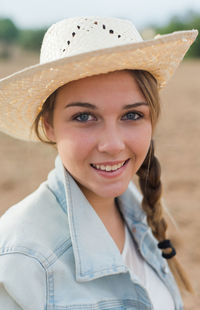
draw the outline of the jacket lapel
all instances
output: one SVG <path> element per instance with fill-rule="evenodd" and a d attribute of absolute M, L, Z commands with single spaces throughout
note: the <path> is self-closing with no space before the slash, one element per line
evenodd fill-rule
<path fill-rule="evenodd" d="M 127 272 L 127 269 L 124 265 L 119 251 L 112 238 L 105 227 L 103 223 L 93 208 L 84 195 L 75 181 L 69 173 L 65 170 L 66 197 L 69 226 L 75 260 L 76 270 L 76 277 L 77 281 L 88 281 L 105 275 L 118 273 L 121 272 Z"/>

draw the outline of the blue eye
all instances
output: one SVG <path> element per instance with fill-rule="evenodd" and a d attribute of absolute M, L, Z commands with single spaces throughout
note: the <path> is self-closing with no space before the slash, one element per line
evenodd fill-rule
<path fill-rule="evenodd" d="M 80 122 L 87 122 L 88 121 L 88 117 L 91 116 L 91 113 L 89 113 L 83 112 L 85 113 L 81 113 L 73 118 L 75 119 L 73 120 L 76 120 Z"/>
<path fill-rule="evenodd" d="M 124 116 L 127 116 L 127 119 L 130 120 L 137 120 L 141 118 L 143 116 L 137 112 L 129 112 Z"/>

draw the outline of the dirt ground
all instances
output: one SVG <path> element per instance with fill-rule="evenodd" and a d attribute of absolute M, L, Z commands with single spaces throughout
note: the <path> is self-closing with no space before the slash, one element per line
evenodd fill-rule
<path fill-rule="evenodd" d="M 162 104 L 162 114 L 156 132 L 155 137 L 156 153 L 161 163 L 162 169 L 162 180 L 164 191 L 164 201 L 176 223 L 176 227 L 169 221 L 169 237 L 173 239 L 178 253 L 177 257 L 185 268 L 197 293 L 195 297 L 188 294 L 184 295 L 185 310 L 189 310 L 200 309 L 200 214 L 200 144 L 199 140 L 200 128 L 200 61 L 184 61 L 179 68 L 174 76 L 169 83 L 166 89 L 161 92 Z M 0 133 L 0 160 L 1 164 L 0 183 L 0 194 L 1 200 L 0 211 L 0 215 L 3 214 L 8 207 L 17 202 L 37 188 L 41 181 L 45 180 L 48 173 L 53 167 L 56 154 L 55 150 L 49 146 L 19 141 Z M 27 55 L 16 50 L 15 56 L 12 60 L 0 62 L 0 78 L 12 73 L 15 71 L 38 62 L 38 55 L 31 54 Z"/>

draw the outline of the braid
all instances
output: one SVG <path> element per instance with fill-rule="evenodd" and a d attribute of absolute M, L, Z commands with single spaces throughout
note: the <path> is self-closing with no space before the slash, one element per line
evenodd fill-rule
<path fill-rule="evenodd" d="M 151 139 L 151 144 L 147 155 L 142 165 L 136 174 L 139 176 L 139 181 L 140 187 L 144 197 L 143 199 L 142 206 L 147 215 L 147 220 L 148 224 L 151 228 L 154 235 L 159 241 L 166 239 L 166 235 L 165 235 L 167 227 L 167 223 L 163 217 L 163 211 L 160 199 L 161 199 L 162 190 L 162 186 L 160 178 L 161 174 L 161 168 L 158 160 L 154 154 L 154 143 Z"/>
<path fill-rule="evenodd" d="M 163 210 L 161 202 L 162 186 L 160 178 L 161 174 L 161 168 L 158 160 L 154 154 L 154 142 L 155 141 L 151 140 L 150 148 L 144 161 L 137 173 L 139 177 L 139 183 L 143 196 L 142 207 L 145 212 L 147 216 L 147 224 L 151 227 L 153 235 L 155 236 L 158 241 L 162 241 L 166 239 L 167 222 L 165 220 L 163 214 Z M 171 270 L 182 292 L 186 290 L 194 294 L 194 291 L 186 274 L 183 268 L 176 258 L 175 256 L 168 261 Z M 169 250 L 165 249 L 166 253 Z"/>

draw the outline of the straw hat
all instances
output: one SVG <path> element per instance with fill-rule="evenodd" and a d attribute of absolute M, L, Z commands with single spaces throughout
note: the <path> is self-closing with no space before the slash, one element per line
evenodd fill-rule
<path fill-rule="evenodd" d="M 52 25 L 45 34 L 41 49 L 40 60 L 40 64 L 34 65 L 0 80 L 0 130 L 12 136 L 23 140 L 36 141 L 38 140 L 33 132 L 31 132 L 31 126 L 42 105 L 50 94 L 59 87 L 71 81 L 98 74 L 111 72 L 116 70 L 131 69 L 140 69 L 149 71 L 158 81 L 159 88 L 164 87 L 176 69 L 198 34 L 197 30 L 175 32 L 167 35 L 158 36 L 151 40 L 144 41 L 135 27 L 129 20 L 114 18 L 90 17 L 79 17 L 69 18 Z"/>

